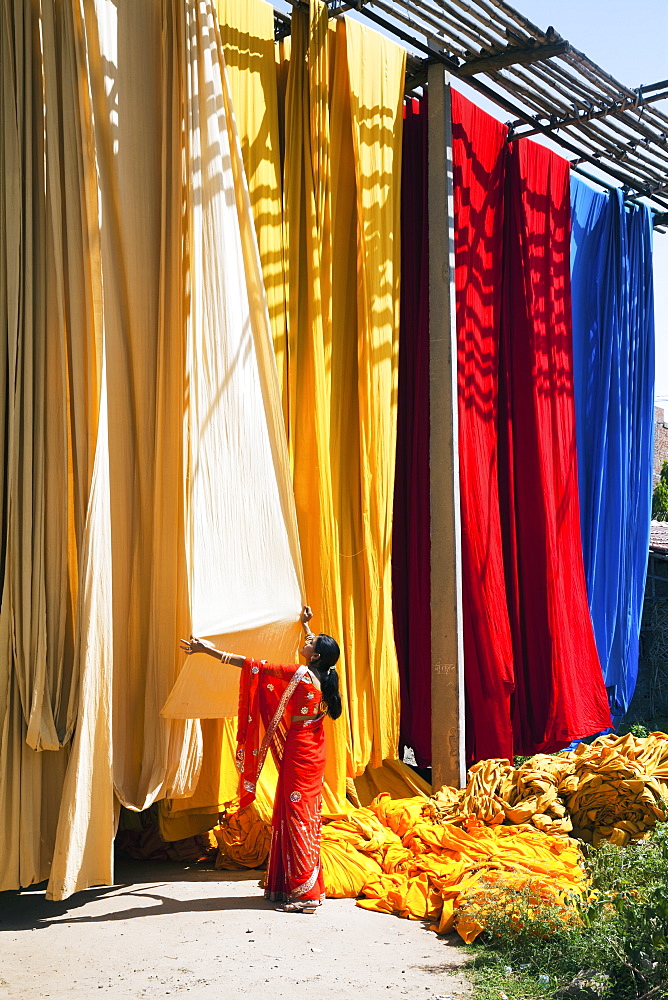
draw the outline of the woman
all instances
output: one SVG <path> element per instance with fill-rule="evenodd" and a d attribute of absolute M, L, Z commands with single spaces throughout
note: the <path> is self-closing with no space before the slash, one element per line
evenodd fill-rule
<path fill-rule="evenodd" d="M 339 646 L 329 635 L 313 635 L 308 625 L 313 612 L 305 606 L 299 618 L 305 631 L 305 642 L 300 652 L 305 665 L 273 665 L 218 650 L 209 642 L 193 637 L 188 641 L 182 640 L 181 647 L 186 653 L 203 652 L 242 669 L 237 740 L 237 765 L 241 774 L 240 808 L 254 801 L 257 781 L 268 749 L 272 751 L 279 773 L 272 820 L 272 834 L 265 897 L 282 903 L 277 909 L 287 912 L 313 913 L 324 899 L 324 882 L 320 861 L 321 800 L 325 761 L 324 717 L 338 718 L 342 711 L 335 665 L 339 657 Z"/>

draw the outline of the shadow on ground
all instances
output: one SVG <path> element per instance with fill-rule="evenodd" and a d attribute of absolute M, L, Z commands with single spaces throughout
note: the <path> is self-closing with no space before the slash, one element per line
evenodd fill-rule
<path fill-rule="evenodd" d="M 258 882 L 264 873 L 256 870 L 234 871 L 217 871 L 208 863 L 197 865 L 186 865 L 176 862 L 155 862 L 151 864 L 125 858 L 115 861 L 115 885 L 86 889 L 59 903 L 45 899 L 46 882 L 31 886 L 25 889 L 0 893 L 0 932 L 40 929 L 52 924 L 108 922 L 146 916 L 198 911 L 216 913 L 226 910 L 266 910 L 267 904 L 261 895 L 241 896 L 178 900 L 154 891 L 179 882 Z M 97 915 L 77 914 L 86 904 L 112 896 L 114 899 L 138 896 L 143 900 L 155 900 L 155 905 L 145 905 Z"/>

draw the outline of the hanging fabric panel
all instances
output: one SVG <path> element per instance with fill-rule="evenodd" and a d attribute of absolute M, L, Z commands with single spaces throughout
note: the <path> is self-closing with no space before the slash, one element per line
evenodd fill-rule
<path fill-rule="evenodd" d="M 588 607 L 580 529 L 572 356 L 570 285 L 570 194 L 568 162 L 529 139 L 512 143 L 509 153 L 504 258 L 506 268 L 501 361 L 501 500 L 505 537 L 510 619 L 513 636 L 516 684 L 514 710 L 515 751 L 526 755 L 562 747 L 574 738 L 602 731 L 610 725 L 610 715 Z"/>
<path fill-rule="evenodd" d="M 639 635 L 648 556 L 651 509 L 653 449 L 654 341 L 651 226 L 650 211 L 643 206 L 625 207 L 621 192 L 599 193 L 575 177 L 571 179 L 572 230 L 571 247 L 574 370 L 582 537 L 590 610 L 613 716 L 627 712 L 637 678 Z"/>
<path fill-rule="evenodd" d="M 186 9 L 186 37 L 189 41 L 186 112 L 188 124 L 187 171 L 193 182 L 188 241 L 193 278 L 188 319 L 189 448 L 188 555 L 193 632 L 234 651 L 254 650 L 254 654 L 277 662 L 293 662 L 302 631 L 296 620 L 303 600 L 300 556 L 283 419 L 259 256 L 239 143 L 236 134 L 222 48 L 211 9 Z M 234 667 L 212 666 L 210 657 L 190 656 L 162 713 L 170 717 L 194 717 L 212 720 L 204 726 L 203 762 L 195 794 L 164 806 L 160 817 L 164 835 L 184 836 L 173 820 L 188 822 L 198 813 L 206 826 L 233 796 L 239 781 L 228 741 L 230 724 L 221 718 L 237 715 L 239 672 Z M 199 190 L 197 182 L 200 159 L 209 165 Z"/>
<path fill-rule="evenodd" d="M 56 899 L 82 885 L 110 881 L 114 816 L 111 768 L 110 663 L 109 518 L 106 488 L 106 416 L 102 389 L 103 337 L 97 170 L 92 132 L 91 91 L 83 5 L 47 3 L 4 5 L 0 19 L 0 322 L 4 332 L 0 348 L 0 377 L 7 404 L 3 411 L 2 605 L 0 614 L 0 889 L 15 889 L 50 877 L 49 894 Z"/>
<path fill-rule="evenodd" d="M 180 661 L 177 638 L 190 630 L 183 524 L 183 427 L 185 394 L 184 335 L 185 295 L 180 247 L 184 191 L 182 177 L 182 71 L 177 55 L 183 52 L 183 17 L 176 11 L 171 19 L 169 5 L 117 5 L 111 0 L 99 0 L 94 10 L 86 10 L 94 43 L 90 45 L 97 150 L 100 163 L 106 352 L 109 411 L 109 472 L 111 508 L 114 666 L 113 742 L 115 788 L 122 804 L 140 810 L 167 794 L 185 794 L 193 788 L 202 756 L 199 722 L 161 719 L 159 712 L 175 680 Z"/>
<path fill-rule="evenodd" d="M 453 90 L 452 109 L 456 297 L 458 352 L 458 395 L 463 594 L 467 755 L 470 760 L 513 756 L 511 698 L 514 687 L 513 653 L 506 596 L 498 487 L 498 378 L 503 276 L 503 226 L 507 128 Z"/>
<path fill-rule="evenodd" d="M 287 408 L 286 388 L 287 352 L 284 289 L 282 214 L 282 184 L 279 142 L 277 76 L 274 60 L 274 9 L 262 0 L 218 0 L 217 11 L 226 71 L 247 181 L 261 262 L 283 402 Z M 163 800 L 160 810 L 160 829 L 165 840 L 175 840 L 210 829 L 217 821 L 220 813 L 237 795 L 238 773 L 235 763 L 238 678 L 233 670 L 227 670 L 225 690 L 221 689 L 221 672 L 212 673 L 207 657 L 201 657 L 181 674 L 163 711 L 166 715 L 176 710 L 183 716 L 202 713 L 216 715 L 224 710 L 230 717 L 202 719 L 203 752 L 201 773 L 193 796 L 186 799 Z M 254 655 L 259 655 L 257 637 L 240 635 L 237 640 L 240 647 L 252 642 Z M 275 786 L 275 775 L 271 768 L 264 777 L 269 789 Z"/>
<path fill-rule="evenodd" d="M 366 607 L 365 627 L 368 645 L 368 694 L 361 703 L 364 724 L 370 731 L 371 740 L 363 762 L 377 768 L 385 758 L 396 758 L 399 733 L 399 680 L 393 633 L 391 575 L 392 502 L 395 467 L 401 257 L 400 252 L 400 193 L 403 99 L 406 52 L 401 47 L 349 18 L 345 20 L 356 179 L 358 223 L 358 330 L 358 397 L 360 428 L 360 473 Z M 365 663 L 355 662 L 357 687 L 360 691 Z"/>
<path fill-rule="evenodd" d="M 390 574 L 391 492 L 395 443 L 399 254 L 398 225 L 403 52 L 379 36 L 347 21 L 328 25 L 325 5 L 312 3 L 309 21 L 300 10 L 294 10 L 285 102 L 284 202 L 289 360 L 289 439 L 308 597 L 318 613 L 318 627 L 336 636 L 343 650 L 339 670 L 347 721 L 328 726 L 325 812 L 345 809 L 345 777 L 360 774 L 369 762 L 396 756 L 398 737 L 398 679 L 391 627 Z"/>
<path fill-rule="evenodd" d="M 308 601 L 316 610 L 319 631 L 342 637 L 339 581 L 339 555 L 330 463 L 332 386 L 329 359 L 332 355 L 332 279 L 328 93 L 322 84 L 328 81 L 329 35 L 327 11 L 323 4 L 312 4 L 309 17 L 298 9 L 293 10 L 289 65 L 287 71 L 285 99 L 284 226 L 288 339 L 288 435 Z M 337 814 L 345 809 L 346 721 L 343 717 L 336 726 L 326 722 L 327 754 L 323 810 Z M 337 667 L 345 705 L 348 651 L 341 641 L 342 657 Z M 319 136 L 311 127 L 311 121 L 323 126 Z"/>
<path fill-rule="evenodd" d="M 401 283 L 396 472 L 394 487 L 394 514 L 392 548 L 393 620 L 400 679 L 401 709 L 400 744 L 413 749 L 418 766 L 427 767 L 431 762 L 431 676 L 429 422 L 429 306 L 427 126 L 427 98 L 406 101 L 403 131 L 401 193 Z"/>
<path fill-rule="evenodd" d="M 238 131 L 257 237 L 282 397 L 285 398 L 287 356 L 282 228 L 282 185 L 279 129 L 277 75 L 275 65 L 274 8 L 264 0 L 217 0 L 217 12 L 234 115 Z"/>
<path fill-rule="evenodd" d="M 10 889 L 49 877 L 50 899 L 113 879 L 114 787 L 124 803 L 136 810 L 165 795 L 189 796 L 195 788 L 202 757 L 201 723 L 158 715 L 184 659 L 177 640 L 192 629 L 226 638 L 240 636 L 275 659 L 293 658 L 299 636 L 300 560 L 278 383 L 258 250 L 212 5 L 172 0 L 157 5 L 46 3 L 3 7 L 0 28 L 1 165 L 0 308 L 6 334 L 0 346 L 0 375 L 9 398 L 3 440 L 2 579 L 0 718 L 0 887 Z M 222 477 L 228 455 L 235 455 L 234 468 Z"/>

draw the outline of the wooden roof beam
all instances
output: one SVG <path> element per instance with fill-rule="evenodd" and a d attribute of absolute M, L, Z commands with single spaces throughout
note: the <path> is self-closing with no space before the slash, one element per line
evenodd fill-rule
<path fill-rule="evenodd" d="M 633 110 L 647 104 L 663 100 L 668 98 L 668 89 L 667 91 L 642 97 L 642 104 L 638 103 L 638 98 L 622 100 L 618 102 L 613 102 L 607 107 L 599 111 L 591 110 L 585 110 L 572 116 L 563 117 L 553 116 L 545 125 L 549 130 L 560 129 L 621 114 L 626 111 Z M 514 129 L 525 124 L 522 120 L 517 120 L 510 123 L 511 133 L 509 139 L 513 140 L 538 134 L 538 129 L 531 129 L 521 132 L 515 132 Z M 648 145 L 640 136 L 637 140 L 632 140 L 638 145 Z M 662 144 L 661 138 L 657 135 L 652 141 L 658 145 Z"/>
<path fill-rule="evenodd" d="M 527 66 L 539 61 L 543 61 L 551 57 L 561 55 L 569 52 L 571 47 L 569 42 L 565 40 L 546 44 L 539 44 L 524 48 L 510 47 L 501 52 L 467 61 L 459 65 L 457 69 L 457 75 L 463 77 L 492 72 L 515 65 Z"/>

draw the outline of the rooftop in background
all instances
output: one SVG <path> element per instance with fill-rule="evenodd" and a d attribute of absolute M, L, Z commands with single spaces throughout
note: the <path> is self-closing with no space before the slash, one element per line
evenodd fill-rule
<path fill-rule="evenodd" d="M 511 141 L 523 136 L 546 135 L 572 154 L 571 163 L 581 173 L 600 184 L 600 170 L 623 186 L 626 195 L 644 197 L 656 212 L 655 224 L 668 223 L 668 117 L 654 105 L 668 98 L 668 79 L 648 84 L 635 90 L 618 81 L 549 27 L 544 31 L 502 0 L 325 0 L 332 16 L 354 9 L 357 15 L 398 38 L 415 56 L 408 63 L 407 92 L 425 83 L 427 62 L 439 61 L 453 74 L 510 113 Z M 594 176 L 588 172 L 590 167 L 597 168 Z M 285 23 L 278 30 L 285 34 Z"/>
<path fill-rule="evenodd" d="M 656 521 L 654 520 L 651 522 L 649 551 L 653 551 L 666 554 L 668 551 L 668 522 Z"/>

